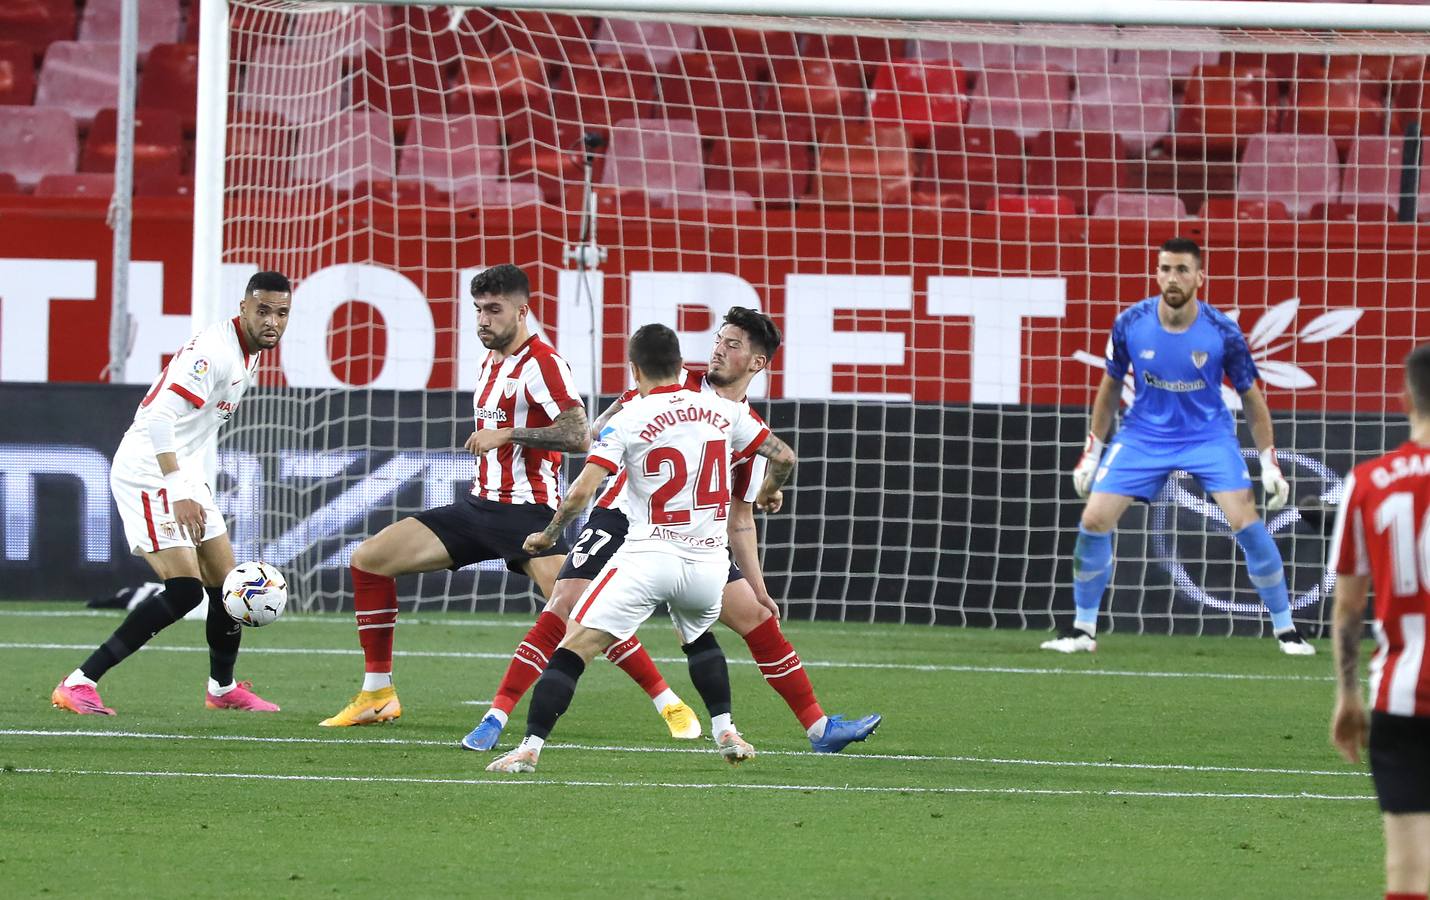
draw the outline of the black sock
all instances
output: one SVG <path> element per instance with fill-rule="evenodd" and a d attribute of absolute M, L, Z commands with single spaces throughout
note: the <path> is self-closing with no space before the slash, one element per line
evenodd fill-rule
<path fill-rule="evenodd" d="M 688 667 L 691 680 L 701 697 L 711 717 L 731 713 L 731 690 L 726 659 L 720 646 L 710 631 L 690 643 L 682 646 L 682 650 L 687 656 Z"/>
<path fill-rule="evenodd" d="M 206 635 L 210 653 L 210 677 L 222 687 L 233 682 L 235 664 L 242 635 L 242 626 L 227 613 L 222 601 L 222 587 L 205 587 L 209 600 L 206 624 Z"/>
<path fill-rule="evenodd" d="M 544 740 L 548 737 L 560 716 L 568 709 L 576 688 L 577 683 L 585 669 L 585 664 L 578 655 L 564 648 L 558 648 L 551 656 L 547 667 L 534 687 L 528 713 L 526 733 Z"/>
<path fill-rule="evenodd" d="M 198 578 L 180 577 L 165 580 L 165 590 L 153 595 L 140 602 L 106 641 L 96 649 L 80 668 L 84 675 L 96 682 L 110 669 L 139 649 L 160 631 L 177 621 L 198 605 L 204 596 L 201 583 Z"/>

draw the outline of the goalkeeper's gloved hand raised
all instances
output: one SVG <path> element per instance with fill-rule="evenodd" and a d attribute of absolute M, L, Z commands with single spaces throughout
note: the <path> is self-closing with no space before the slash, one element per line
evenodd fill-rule
<path fill-rule="evenodd" d="M 1093 434 L 1089 433 L 1083 452 L 1072 474 L 1075 490 L 1080 498 L 1086 498 L 1089 494 L 1091 485 L 1101 459 L 1105 444 Z"/>
<path fill-rule="evenodd" d="M 1261 480 L 1265 496 L 1266 511 L 1274 513 L 1283 507 L 1289 498 L 1290 487 L 1282 472 L 1276 457 L 1275 447 L 1269 447 L 1260 452 Z"/>

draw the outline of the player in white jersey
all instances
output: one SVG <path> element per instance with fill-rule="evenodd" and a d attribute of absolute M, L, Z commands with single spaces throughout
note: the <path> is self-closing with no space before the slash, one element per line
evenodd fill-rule
<path fill-rule="evenodd" d="M 488 766 L 488 771 L 511 773 L 534 771 L 543 744 L 569 703 L 588 661 L 617 641 L 630 638 L 661 603 L 667 603 L 687 657 L 691 680 L 706 705 L 719 753 L 733 764 L 754 756 L 754 749 L 741 738 L 731 719 L 730 688 L 725 658 L 710 629 L 718 619 L 728 567 L 729 464 L 758 453 L 770 462 L 756 499 L 761 508 L 777 508 L 781 489 L 795 466 L 795 454 L 742 403 L 685 389 L 678 383 L 682 358 L 677 335 L 663 324 L 639 328 L 629 343 L 630 366 L 641 396 L 631 401 L 592 448 L 584 469 L 547 529 L 526 539 L 528 549 L 548 548 L 594 497 L 605 474 L 625 470 L 629 527 L 625 542 L 577 602 L 570 627 L 533 691 L 525 737 L 518 747 Z"/>
<path fill-rule="evenodd" d="M 544 525 L 560 500 L 558 470 L 563 452 L 584 452 L 589 444 L 589 425 L 568 364 L 551 347 L 527 331 L 530 283 L 520 268 L 506 263 L 485 270 L 473 278 L 470 289 L 477 312 L 478 337 L 489 352 L 480 369 L 474 399 L 474 430 L 463 446 L 477 458 L 472 490 L 454 503 L 408 516 L 361 543 L 350 558 L 359 640 L 366 660 L 362 689 L 345 708 L 319 724 L 329 727 L 364 725 L 393 720 L 402 714 L 392 681 L 392 651 L 397 612 L 396 576 L 459 568 L 484 560 L 503 559 L 511 570 L 527 575 L 544 596 L 549 596 L 566 548 L 558 545 L 533 554 L 522 548 L 525 535 Z"/>
<path fill-rule="evenodd" d="M 54 689 L 51 700 L 56 707 L 82 714 L 115 714 L 100 700 L 96 683 L 109 670 L 209 597 L 206 630 L 210 651 L 210 674 L 205 702 L 208 707 L 277 712 L 278 707 L 254 694 L 249 683 L 236 683 L 233 674 L 242 629 L 225 611 L 220 597 L 222 582 L 236 564 L 223 519 L 214 502 L 212 486 L 205 470 L 220 428 L 230 419 L 247 388 L 254 383 L 260 352 L 275 348 L 287 327 L 291 303 L 289 279 L 277 272 L 261 272 L 250 278 L 237 316 L 199 332 L 170 360 L 143 400 L 118 449 L 111 470 L 111 486 L 130 550 L 144 557 L 164 583 L 164 591 L 139 602 L 110 637 Z"/>
<path fill-rule="evenodd" d="M 733 559 L 722 598 L 720 621 L 741 636 L 769 686 L 781 696 L 804 730 L 816 752 L 839 752 L 853 742 L 865 740 L 881 723 L 878 713 L 850 720 L 838 715 L 825 715 L 797 652 L 780 630 L 778 607 L 764 587 L 752 504 L 765 472 L 765 460 L 757 455 L 732 467 L 729 536 Z M 565 632 L 566 622 L 580 597 L 624 542 L 628 527 L 624 499 L 625 474 L 611 475 L 560 573 L 545 610 L 518 645 L 488 712 L 462 741 L 463 748 L 486 751 L 494 748 L 513 708 L 540 675 Z M 681 379 L 682 386 L 745 403 L 750 382 L 767 367 L 782 343 L 782 335 L 770 317 L 752 308 L 730 307 L 716 335 L 705 375 L 686 370 Z M 645 689 L 676 738 L 700 738 L 700 723 L 691 709 L 675 698 L 637 636 L 610 646 L 606 655 Z M 592 426 L 597 435 L 638 394 L 632 389 L 615 401 Z"/>

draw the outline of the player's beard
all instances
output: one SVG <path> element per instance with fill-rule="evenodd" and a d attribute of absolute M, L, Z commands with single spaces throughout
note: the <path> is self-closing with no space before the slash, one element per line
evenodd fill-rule
<path fill-rule="evenodd" d="M 514 325 L 504 334 L 493 331 L 484 332 L 478 329 L 478 338 L 486 349 L 504 352 L 509 349 L 511 344 L 515 338 L 518 330 L 518 326 Z"/>
<path fill-rule="evenodd" d="M 1171 292 L 1164 290 L 1162 294 L 1162 301 L 1170 308 L 1174 310 L 1179 310 L 1189 301 L 1190 296 L 1178 290 Z"/>
<path fill-rule="evenodd" d="M 737 379 L 728 374 L 723 374 L 715 369 L 713 366 L 708 367 L 705 376 L 706 380 L 713 386 L 718 387 L 726 387 L 734 383 Z"/>

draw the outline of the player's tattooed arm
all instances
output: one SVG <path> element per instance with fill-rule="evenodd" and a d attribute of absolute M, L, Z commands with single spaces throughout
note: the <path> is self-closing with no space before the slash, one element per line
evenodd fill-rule
<path fill-rule="evenodd" d="M 566 496 L 547 527 L 542 531 L 529 535 L 524 543 L 524 549 L 529 553 L 539 553 L 555 545 L 565 528 L 572 522 L 589 506 L 608 471 L 595 463 L 587 463 L 578 477 L 570 486 Z"/>
<path fill-rule="evenodd" d="M 793 471 L 797 461 L 795 453 L 787 443 L 771 433 L 755 452 L 768 460 L 766 483 L 773 482 L 776 487 L 784 486 Z"/>
<path fill-rule="evenodd" d="M 561 412 L 549 426 L 538 428 L 511 428 L 511 441 L 536 449 L 553 450 L 571 453 L 583 453 L 590 447 L 591 437 L 584 408 L 577 406 Z"/>

